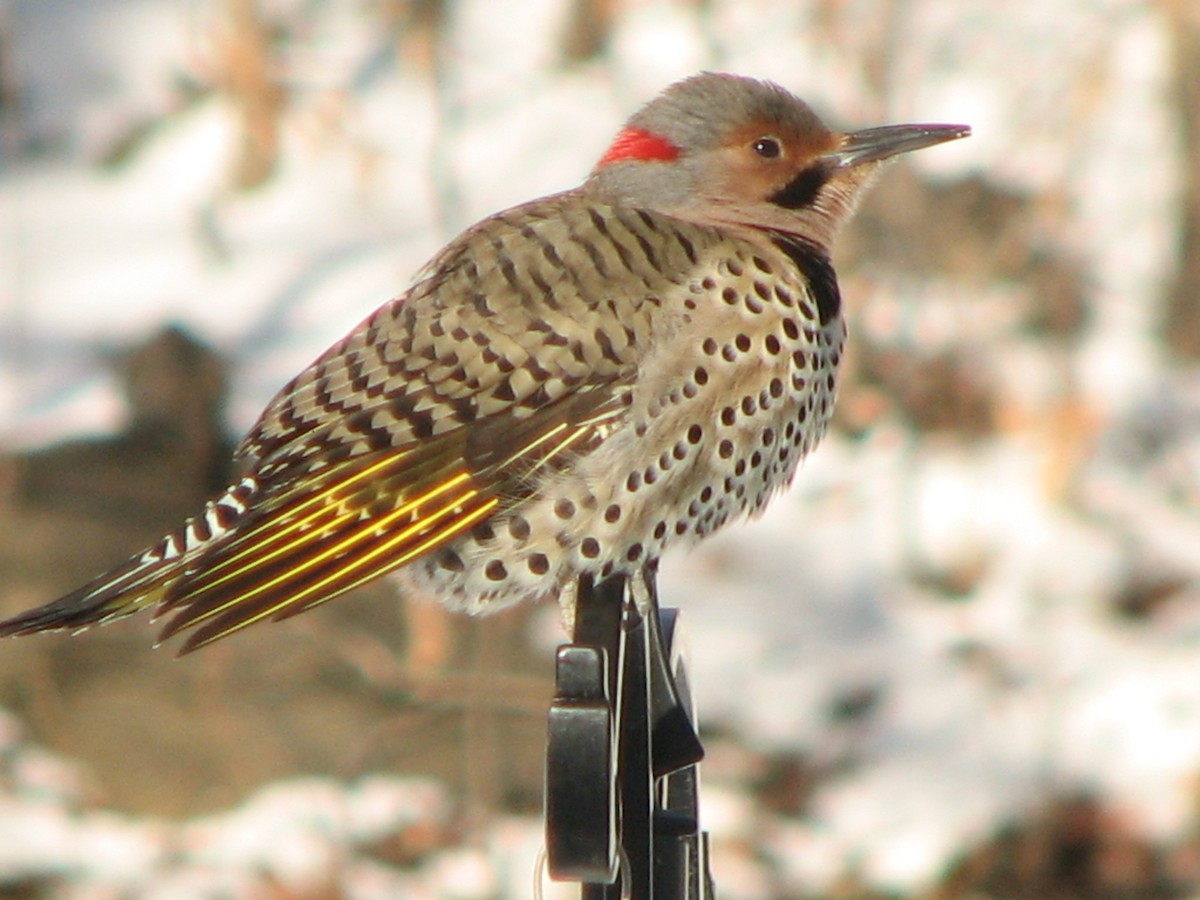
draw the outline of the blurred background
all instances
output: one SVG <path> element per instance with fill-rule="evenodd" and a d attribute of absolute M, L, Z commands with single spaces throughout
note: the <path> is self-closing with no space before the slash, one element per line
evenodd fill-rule
<path fill-rule="evenodd" d="M 851 332 L 833 431 L 764 518 L 664 564 L 663 602 L 683 607 L 692 678 L 708 752 L 701 809 L 721 898 L 1200 897 L 1200 8 L 1190 0 L 1065 0 L 1052 4 L 926 0 L 0 0 L 0 613 L 48 601 L 140 549 L 226 483 L 231 446 L 286 379 L 406 283 L 438 246 L 486 213 L 578 183 L 626 115 L 674 79 L 708 68 L 774 79 L 804 97 L 836 128 L 921 120 L 971 123 L 973 138 L 903 159 L 885 173 L 836 250 Z M 529 896 L 540 839 L 542 755 L 558 625 L 555 609 L 521 608 L 482 621 L 451 617 L 375 586 L 281 625 L 261 626 L 178 662 L 143 617 L 86 633 L 7 641 L 0 652 L 0 897 L 492 898 Z"/>

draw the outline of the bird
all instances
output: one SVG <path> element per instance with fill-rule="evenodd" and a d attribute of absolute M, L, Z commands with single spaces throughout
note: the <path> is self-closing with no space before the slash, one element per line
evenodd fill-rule
<path fill-rule="evenodd" d="M 408 289 L 376 310 L 280 390 L 235 451 L 241 476 L 191 518 L 130 559 L 59 599 L 0 622 L 0 636 L 81 629 L 148 609 L 166 618 L 160 641 L 185 632 L 181 655 L 261 621 L 287 619 L 389 573 L 402 590 L 472 614 L 493 611 L 526 599 L 558 599 L 569 628 L 579 578 L 644 574 L 670 547 L 690 545 L 734 521 L 761 512 L 820 440 L 831 417 L 846 329 L 830 247 L 876 172 L 896 155 L 969 136 L 967 125 L 909 123 L 842 132 L 829 129 L 807 104 L 774 82 L 707 71 L 672 84 L 628 118 L 581 186 L 492 214 L 453 239 L 419 272 Z"/>

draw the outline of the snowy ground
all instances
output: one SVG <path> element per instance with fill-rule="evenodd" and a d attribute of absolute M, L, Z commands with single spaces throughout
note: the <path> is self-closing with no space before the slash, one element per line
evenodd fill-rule
<path fill-rule="evenodd" d="M 569 5 L 559 0 L 451 3 L 445 30 L 422 39 L 387 24 L 379 3 L 274 1 L 260 5 L 289 30 L 280 46 L 287 103 L 278 112 L 278 168 L 251 191 L 232 184 L 247 97 L 224 69 L 239 49 L 222 3 L 156 0 L 0 0 L 0 74 L 22 102 L 0 110 L 0 439 L 9 450 L 120 428 L 123 412 L 105 354 L 176 320 L 216 346 L 235 366 L 230 428 L 239 433 L 286 378 L 398 288 L 443 240 L 484 213 L 573 184 L 585 173 L 624 114 L 672 79 L 708 67 L 773 78 L 801 93 L 838 125 L 921 119 L 972 123 L 974 137 L 912 160 L 933 185 L 975 176 L 1024 195 L 1056 225 L 1051 241 L 1083 262 L 1087 323 L 1069 344 L 1021 329 L 1013 310 L 1038 301 L 1024 284 L 843 272 L 856 338 L 899 348 L 966 347 L 1001 399 L 1000 427 L 972 442 L 926 434 L 885 413 L 859 434 L 834 433 L 762 521 L 728 532 L 663 569 L 664 601 L 684 607 L 701 717 L 759 751 L 790 750 L 834 767 L 804 811 L 766 836 L 745 824 L 745 797 L 712 776 L 706 824 L 733 845 L 755 833 L 760 857 L 717 856 L 723 897 L 820 892 L 852 871 L 870 885 L 905 893 L 931 889 L 957 854 L 1058 792 L 1089 791 L 1150 839 L 1170 845 L 1195 827 L 1200 753 L 1200 425 L 1200 372 L 1169 362 L 1158 331 L 1175 250 L 1183 162 L 1167 97 L 1169 25 L 1149 5 L 1119 0 L 1032 4 L 916 0 L 875 16 L 877 5 L 718 0 L 701 16 L 687 3 L 630 3 L 600 58 L 563 67 L 558 48 Z M 212 863 L 253 813 L 302 806 L 346 847 L 371 840 L 372 816 L 419 815 L 438 825 L 439 788 L 380 779 L 367 785 L 269 787 L 242 810 L 202 823 L 131 822 L 103 812 L 65 816 L 73 800 L 3 779 L 0 878 L 53 871 L 135 887 L 138 896 L 186 896 L 190 868 L 163 859 L 190 859 L 240 897 L 246 858 Z M 403 885 L 381 868 L 341 884 L 347 896 L 526 896 L 503 851 L 485 848 L 445 852 Z M 1118 616 L 1118 602 L 1146 581 L 1181 585 L 1151 617 Z M 538 823 L 497 823 L 493 841 L 514 841 L 532 866 Z M 972 572 L 962 595 L 950 599 L 937 573 Z M 856 695 L 872 698 L 860 715 L 833 714 Z M 125 873 L 98 875 L 111 856 Z"/>

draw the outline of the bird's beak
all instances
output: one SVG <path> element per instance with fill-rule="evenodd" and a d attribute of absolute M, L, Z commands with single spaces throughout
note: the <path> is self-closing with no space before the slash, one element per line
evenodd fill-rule
<path fill-rule="evenodd" d="M 969 136 L 971 132 L 970 126 L 946 124 L 905 124 L 871 128 L 845 134 L 840 147 L 824 155 L 823 159 L 837 167 L 850 167 L 883 160 L 904 153 Z"/>

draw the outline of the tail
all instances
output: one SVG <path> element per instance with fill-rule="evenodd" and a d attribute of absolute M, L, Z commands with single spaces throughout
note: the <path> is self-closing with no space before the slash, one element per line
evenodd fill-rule
<path fill-rule="evenodd" d="M 0 637 L 22 635 L 55 630 L 80 630 L 130 615 L 157 605 L 173 585 L 187 574 L 191 563 L 208 547 L 228 533 L 247 509 L 259 486 L 254 477 L 248 477 L 230 487 L 222 496 L 208 502 L 202 512 L 188 520 L 147 549 L 85 585 L 48 604 L 21 613 L 0 623 Z"/>

